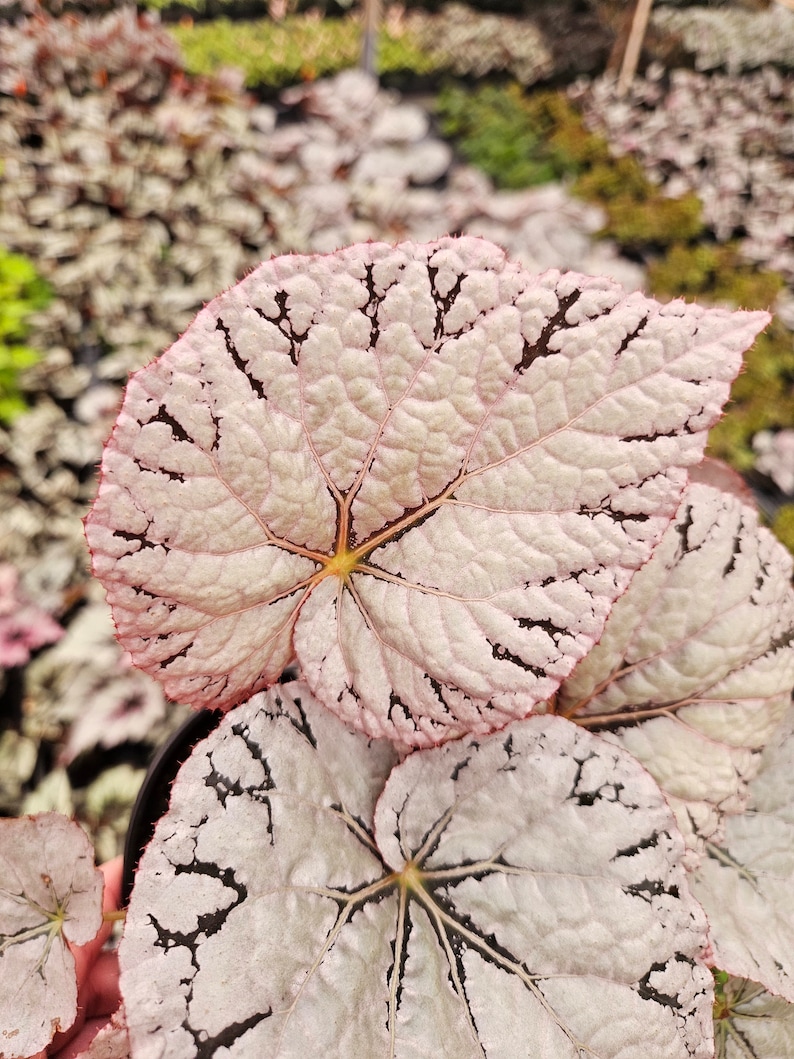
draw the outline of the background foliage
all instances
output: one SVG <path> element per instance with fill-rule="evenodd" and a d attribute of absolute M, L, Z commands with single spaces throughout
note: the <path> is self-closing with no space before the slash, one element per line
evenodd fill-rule
<path fill-rule="evenodd" d="M 50 289 L 37 273 L 33 264 L 22 255 L 11 253 L 0 246 L 0 422 L 8 423 L 27 408 L 27 404 L 20 388 L 20 375 L 22 371 L 36 363 L 40 354 L 24 342 L 30 331 L 30 315 L 48 305 L 51 295 Z"/>

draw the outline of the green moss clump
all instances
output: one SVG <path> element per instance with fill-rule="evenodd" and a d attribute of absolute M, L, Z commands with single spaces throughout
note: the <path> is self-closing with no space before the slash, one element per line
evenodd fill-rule
<path fill-rule="evenodd" d="M 49 287 L 38 275 L 32 263 L 25 257 L 0 248 L 0 421 L 7 424 L 28 407 L 20 387 L 20 373 L 37 362 L 40 355 L 24 343 L 29 331 L 29 316 L 34 312 L 45 307 L 51 296 Z"/>
<path fill-rule="evenodd" d="M 794 554 L 794 504 L 786 504 L 781 507 L 772 524 L 772 530 L 783 544 Z"/>
<path fill-rule="evenodd" d="M 580 115 L 563 92 L 543 89 L 527 93 L 517 82 L 501 85 L 487 84 L 471 89 L 456 85 L 446 86 L 437 99 L 437 113 L 442 133 L 455 141 L 460 154 L 472 164 L 485 171 L 498 187 L 517 188 L 532 186 L 555 179 L 572 178 L 596 166 L 608 166 L 614 163 L 607 141 L 602 137 L 587 130 Z"/>
<path fill-rule="evenodd" d="M 262 86 L 279 87 L 305 79 L 330 75 L 356 61 L 360 46 L 358 27 L 350 20 L 341 19 L 312 22 L 302 17 L 291 17 L 277 23 L 267 20 L 233 22 L 226 18 L 220 18 L 211 22 L 169 27 L 183 54 L 186 70 L 193 74 L 214 74 L 221 66 L 235 66 L 243 70 L 248 88 Z"/>
<path fill-rule="evenodd" d="M 674 243 L 692 240 L 699 236 L 704 228 L 700 201 L 693 193 L 670 199 L 651 183 L 638 160 L 630 156 L 614 157 L 605 138 L 586 129 L 582 117 L 563 92 L 547 90 L 526 93 L 517 83 L 504 86 L 484 85 L 473 90 L 456 87 L 446 89 L 438 99 L 438 113 L 442 132 L 454 140 L 464 159 L 484 170 L 499 187 L 521 188 L 564 177 L 574 178 L 572 191 L 580 197 L 601 207 L 608 217 L 602 234 L 616 240 L 624 249 L 641 253 L 662 250 Z"/>
<path fill-rule="evenodd" d="M 232 21 L 222 18 L 209 22 L 168 27 L 183 53 L 186 70 L 193 74 L 213 75 L 221 66 L 235 66 L 243 70 L 247 87 L 275 89 L 298 82 L 332 75 L 359 62 L 362 43 L 361 22 L 353 17 L 320 19 L 296 15 L 277 22 L 267 19 L 251 21 Z M 411 70 L 419 75 L 430 72 L 433 65 L 430 55 L 418 48 L 409 32 L 397 38 L 382 31 L 378 44 L 378 66 L 381 74 Z"/>
<path fill-rule="evenodd" d="M 574 175 L 600 164 L 607 165 L 614 160 L 607 139 L 587 129 L 579 112 L 563 92 L 551 90 L 539 90 L 523 96 L 523 106 L 540 138 L 556 162 L 557 171 L 559 176 Z"/>
<path fill-rule="evenodd" d="M 701 205 L 694 193 L 671 199 L 649 180 L 638 160 L 632 156 L 613 157 L 606 139 L 585 129 L 584 120 L 564 93 L 548 90 L 526 93 L 517 85 L 503 87 L 483 86 L 473 91 L 456 88 L 441 98 L 442 131 L 456 139 L 461 154 L 487 171 L 500 186 L 516 187 L 560 177 L 573 178 L 573 192 L 604 209 L 608 220 L 602 233 L 648 262 L 649 290 L 660 299 L 681 297 L 751 309 L 771 307 L 785 282 L 781 275 L 744 263 L 736 246 L 697 242 L 704 230 Z M 727 413 L 711 432 L 709 450 L 741 472 L 749 472 L 756 463 L 750 440 L 759 430 L 794 427 L 794 335 L 781 323 L 775 320 L 747 355 L 744 370 L 735 383 Z"/>
<path fill-rule="evenodd" d="M 712 430 L 709 437 L 709 453 L 726 461 L 741 473 L 753 469 L 756 457 L 751 445 L 753 435 L 762 430 L 794 426 L 794 336 L 779 320 L 773 320 L 745 357 L 744 369 L 734 383 L 725 416 Z M 742 260 L 735 244 L 702 244 L 695 245 L 675 244 L 662 258 L 651 264 L 648 271 L 649 287 L 654 295 L 663 299 L 677 297 L 750 309 L 769 309 L 786 282 L 779 273 L 758 268 Z"/>
<path fill-rule="evenodd" d="M 500 86 L 486 84 L 473 91 L 457 86 L 448 86 L 439 94 L 436 110 L 441 132 L 454 141 L 462 157 L 485 172 L 498 188 L 518 189 L 548 182 L 560 175 L 560 162 L 536 126 L 532 115 L 527 109 L 521 88 L 516 84 Z"/>
<path fill-rule="evenodd" d="M 755 464 L 755 455 L 751 446 L 751 438 L 761 430 L 794 426 L 794 336 L 779 320 L 773 320 L 769 327 L 762 333 L 746 356 L 744 369 L 734 383 L 726 415 L 712 430 L 709 436 L 709 453 L 725 460 L 741 472 L 748 472 Z"/>
<path fill-rule="evenodd" d="M 785 285 L 785 279 L 778 273 L 757 268 L 741 259 L 736 244 L 702 244 L 691 246 L 675 243 L 664 257 L 650 265 L 648 271 L 649 287 L 657 297 L 681 297 L 704 300 L 750 309 L 768 309 L 773 305 L 778 294 Z"/>
<path fill-rule="evenodd" d="M 606 211 L 608 219 L 604 234 L 613 238 L 625 249 L 639 251 L 648 248 L 663 248 L 678 242 L 684 242 L 697 238 L 704 229 L 701 203 L 692 192 L 677 198 L 666 197 L 646 176 L 638 160 L 630 155 L 599 161 L 579 177 L 573 191 L 584 199 L 598 204 Z"/>

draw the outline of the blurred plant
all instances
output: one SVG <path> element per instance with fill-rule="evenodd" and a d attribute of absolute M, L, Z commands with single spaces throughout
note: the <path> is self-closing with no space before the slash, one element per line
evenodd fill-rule
<path fill-rule="evenodd" d="M 72 97 L 107 96 L 126 107 L 145 104 L 158 97 L 181 67 L 178 49 L 168 34 L 158 26 L 158 16 L 146 13 L 139 15 L 132 5 L 120 5 L 118 9 L 100 17 L 71 16 L 55 18 L 43 13 L 0 27 L 0 48 L 4 57 L 0 69 L 0 93 L 41 105 L 66 106 L 59 90 L 66 89 Z M 46 129 L 49 142 L 56 130 Z"/>
<path fill-rule="evenodd" d="M 786 504 L 781 507 L 772 524 L 772 530 L 781 541 L 790 551 L 794 553 L 794 504 Z"/>
<path fill-rule="evenodd" d="M 27 404 L 20 388 L 20 372 L 36 363 L 40 354 L 24 343 L 29 331 L 29 318 L 32 313 L 46 306 L 51 296 L 48 285 L 40 278 L 31 262 L 22 255 L 11 253 L 0 247 L 0 422 L 8 423 L 17 415 L 26 409 Z"/>
<path fill-rule="evenodd" d="M 515 18 L 502 14 L 479 11 L 460 3 L 449 3 L 436 13 L 411 11 L 405 20 L 406 29 L 415 36 L 419 48 L 433 56 L 435 68 L 448 70 L 457 76 L 482 77 L 489 74 L 505 72 L 522 84 L 530 85 L 553 74 L 555 64 L 551 43 L 539 25 L 530 17 Z"/>
<path fill-rule="evenodd" d="M 37 648 L 57 641 L 63 633 L 61 626 L 42 609 L 27 600 L 20 589 L 18 571 L 11 564 L 0 564 L 0 667 L 7 668 L 19 667 L 27 662 L 32 651 Z"/>
<path fill-rule="evenodd" d="M 682 297 L 751 308 L 770 308 L 785 285 L 785 280 L 779 273 L 759 268 L 742 259 L 736 243 L 688 245 L 676 242 L 663 257 L 648 266 L 649 286 L 657 297 Z"/>
<path fill-rule="evenodd" d="M 794 425 L 794 336 L 779 318 L 775 318 L 746 357 L 745 369 L 735 382 L 726 416 L 711 430 L 709 451 L 745 474 L 754 468 L 758 454 L 753 450 L 752 438 L 761 431 L 774 430 Z M 650 264 L 648 272 L 649 286 L 656 297 L 664 298 L 680 297 L 753 309 L 772 308 L 779 293 L 785 286 L 785 278 L 776 272 L 762 269 L 743 260 L 736 243 L 688 245 L 676 242 L 661 259 Z M 794 544 L 794 536 L 788 529 L 789 538 Z"/>
<path fill-rule="evenodd" d="M 278 22 L 265 19 L 253 21 L 232 21 L 222 18 L 203 24 L 184 24 L 172 27 L 171 32 L 182 50 L 187 71 L 193 74 L 214 74 L 223 66 L 233 65 L 243 70 L 247 87 L 276 88 L 332 74 L 357 64 L 360 52 L 362 27 L 357 17 L 316 19 L 305 15 L 288 16 Z M 410 34 L 393 35 L 382 31 L 378 44 L 378 67 L 380 73 L 408 70 L 421 74 L 430 72 L 434 65 L 428 54 L 420 49 Z"/>
<path fill-rule="evenodd" d="M 440 94 L 437 101 L 437 113 L 442 133 L 456 142 L 457 149 L 464 159 L 486 172 L 498 187 L 516 189 L 548 182 L 572 170 L 571 162 L 545 137 L 532 111 L 528 109 L 521 87 L 515 83 L 504 86 L 483 85 L 473 90 L 459 85 L 448 85 Z"/>
<path fill-rule="evenodd" d="M 608 218 L 603 234 L 616 240 L 623 249 L 642 254 L 697 237 L 703 230 L 700 201 L 693 193 L 674 198 L 664 195 L 647 177 L 638 161 L 630 156 L 614 157 L 605 138 L 587 130 L 580 114 L 562 92 L 545 90 L 528 94 L 516 83 L 503 86 L 484 85 L 472 90 L 459 86 L 448 87 L 439 97 L 438 112 L 443 133 L 455 140 L 462 156 L 486 172 L 501 187 L 521 188 L 560 178 L 574 178 L 573 191 L 580 197 L 603 208 Z"/>
<path fill-rule="evenodd" d="M 268 221 L 273 196 L 262 173 L 268 166 L 260 161 L 273 114 L 265 108 L 263 133 L 252 102 L 235 78 L 196 79 L 185 76 L 177 46 L 155 17 L 125 6 L 101 18 L 23 19 L 0 27 L 0 149 L 9 159 L 0 189 L 0 241 L 35 260 L 52 285 L 56 301 L 42 316 L 42 342 L 48 350 L 67 349 L 76 365 L 90 365 L 110 353 L 120 353 L 116 377 L 150 358 L 219 286 L 227 285 L 270 250 L 272 227 Z"/>
<path fill-rule="evenodd" d="M 615 240 L 623 250 L 644 260 L 648 268 L 648 289 L 662 301 L 678 297 L 751 309 L 772 308 L 786 281 L 780 273 L 760 267 L 744 259 L 737 243 L 702 242 L 705 228 L 701 203 L 693 191 L 672 198 L 646 174 L 641 160 L 633 155 L 614 156 L 606 138 L 588 130 L 576 105 L 562 92 L 547 90 L 527 93 L 517 84 L 503 86 L 449 87 L 440 95 L 439 114 L 442 131 L 455 140 L 459 152 L 504 187 L 521 187 L 551 179 L 572 178 L 573 193 L 603 208 L 608 219 L 601 233 Z M 725 417 L 711 430 L 709 451 L 745 474 L 757 463 L 751 440 L 760 431 L 794 426 L 794 338 L 782 321 L 776 318 L 747 356 L 745 370 L 736 381 Z M 780 513 L 774 527 L 784 541 L 794 544 L 794 515 Z"/>
<path fill-rule="evenodd" d="M 701 205 L 696 195 L 688 193 L 678 197 L 669 197 L 649 180 L 640 163 L 630 155 L 599 161 L 580 176 L 574 187 L 576 193 L 589 201 L 596 202 L 605 209 L 608 217 L 605 233 L 614 238 L 626 249 L 641 252 L 649 248 L 663 248 L 679 241 L 686 241 L 698 237 L 704 229 Z"/>

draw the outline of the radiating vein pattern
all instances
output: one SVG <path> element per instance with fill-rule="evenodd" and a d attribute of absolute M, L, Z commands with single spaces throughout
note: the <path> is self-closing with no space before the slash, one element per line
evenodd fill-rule
<path fill-rule="evenodd" d="M 765 991 L 761 986 L 747 979 L 730 978 L 719 991 L 715 1015 L 715 1059 L 765 1059 L 772 1056 L 784 1057 L 794 1053 L 794 1005 Z"/>
<path fill-rule="evenodd" d="M 94 851 L 82 828 L 59 813 L 49 812 L 4 821 L 0 833 L 0 1020 L 0 1055 L 12 1059 L 34 1055 L 49 1045 L 56 1031 L 70 1029 L 77 1015 L 77 986 L 74 957 L 68 945 L 84 945 L 95 938 L 102 924 L 102 877 L 94 865 Z"/>
<path fill-rule="evenodd" d="M 239 708 L 196 750 L 176 780 L 171 804 L 140 867 L 121 948 L 122 984 L 135 1059 L 224 1055 L 298 1059 L 311 1055 L 392 1059 L 432 1055 L 460 1059 L 512 1059 L 534 1053 L 548 1059 L 613 1059 L 638 1054 L 652 1041 L 655 1059 L 706 1058 L 711 1052 L 712 978 L 701 957 L 706 935 L 705 917 L 689 893 L 680 860 L 684 844 L 657 786 L 629 755 L 559 717 L 537 717 L 513 725 L 510 733 L 462 740 L 413 754 L 398 765 L 392 747 L 349 731 L 314 699 L 305 683 L 283 684 Z"/>
<path fill-rule="evenodd" d="M 722 843 L 726 818 L 744 812 L 748 785 L 758 769 L 761 752 L 790 704 L 794 673 L 794 596 L 791 555 L 769 530 L 760 526 L 757 512 L 737 496 L 709 483 L 716 470 L 707 464 L 685 491 L 677 514 L 652 557 L 614 606 L 599 643 L 560 689 L 556 709 L 586 725 L 611 726 L 605 737 L 620 743 L 643 763 L 660 784 L 675 811 L 695 864 L 708 843 Z"/>
<path fill-rule="evenodd" d="M 326 256 L 274 258 L 208 305 L 170 350 L 132 378 L 103 463 L 100 493 L 87 525 L 96 572 L 107 588 L 120 638 L 137 664 L 161 680 L 172 698 L 226 709 L 272 683 L 295 655 L 324 703 L 365 733 L 426 747 L 467 731 L 483 733 L 525 714 L 553 691 L 598 638 L 611 605 L 656 544 L 677 505 L 687 467 L 700 459 L 707 429 L 718 416 L 741 357 L 767 316 L 656 303 L 640 294 L 626 294 L 611 281 L 555 272 L 531 276 L 489 242 L 449 238 L 433 244 L 365 244 Z"/>

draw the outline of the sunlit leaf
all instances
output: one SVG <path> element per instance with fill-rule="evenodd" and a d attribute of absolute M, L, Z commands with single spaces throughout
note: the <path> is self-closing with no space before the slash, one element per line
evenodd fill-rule
<path fill-rule="evenodd" d="M 5 1059 L 30 1056 L 47 1046 L 56 1032 L 70 1028 L 77 1014 L 77 988 L 74 959 L 66 943 L 82 945 L 96 937 L 102 922 L 102 874 L 95 867 L 92 847 L 81 827 L 55 812 L 0 821 L 0 1018 L 0 1055 Z"/>
<path fill-rule="evenodd" d="M 705 908 L 709 919 L 715 965 L 735 976 L 753 980 L 772 993 L 794 1003 L 794 903 L 791 896 L 794 877 L 794 707 L 790 710 L 763 753 L 758 774 L 749 787 L 749 807 L 743 814 L 726 820 L 724 841 L 706 844 L 706 854 L 692 877 L 692 888 Z"/>
<path fill-rule="evenodd" d="M 758 768 L 758 750 L 766 743 L 786 710 L 794 683 L 794 592 L 791 586 L 791 556 L 768 530 L 759 526 L 757 513 L 739 497 L 697 481 L 686 490 L 678 514 L 648 564 L 635 577 L 627 592 L 614 606 L 600 643 L 562 686 L 557 702 L 558 711 L 587 725 L 611 724 L 613 731 L 604 736 L 619 741 L 649 769 L 668 796 L 693 851 L 702 850 L 704 841 L 720 841 L 724 815 L 743 811 L 747 784 Z"/>
<path fill-rule="evenodd" d="M 561 718 L 541 716 L 514 723 L 508 731 L 413 753 L 390 770 L 395 756 L 387 743 L 368 744 L 316 703 L 304 684 L 276 688 L 231 712 L 183 767 L 175 783 L 172 802 L 140 864 L 121 947 L 122 986 L 134 1055 L 230 1055 L 303 1059 L 307 1056 L 442 1057 L 449 1059 L 622 1059 L 653 1054 L 654 1059 L 712 1057 L 712 977 L 701 958 L 707 923 L 689 893 L 680 860 L 684 844 L 657 785 L 628 754 Z"/>
<path fill-rule="evenodd" d="M 556 271 L 531 276 L 488 242 L 464 237 L 427 245 L 364 244 L 326 256 L 274 258 L 208 305 L 168 353 L 133 377 L 104 460 L 100 494 L 87 526 L 96 573 L 106 585 L 120 638 L 138 666 L 159 677 L 172 699 L 228 708 L 274 681 L 295 654 L 317 697 L 355 727 L 411 745 L 431 745 L 467 731 L 484 733 L 526 714 L 553 691 L 599 637 L 612 602 L 647 557 L 677 507 L 687 466 L 700 460 L 706 431 L 718 416 L 743 352 L 769 317 L 673 303 L 664 306 L 605 280 Z"/>

